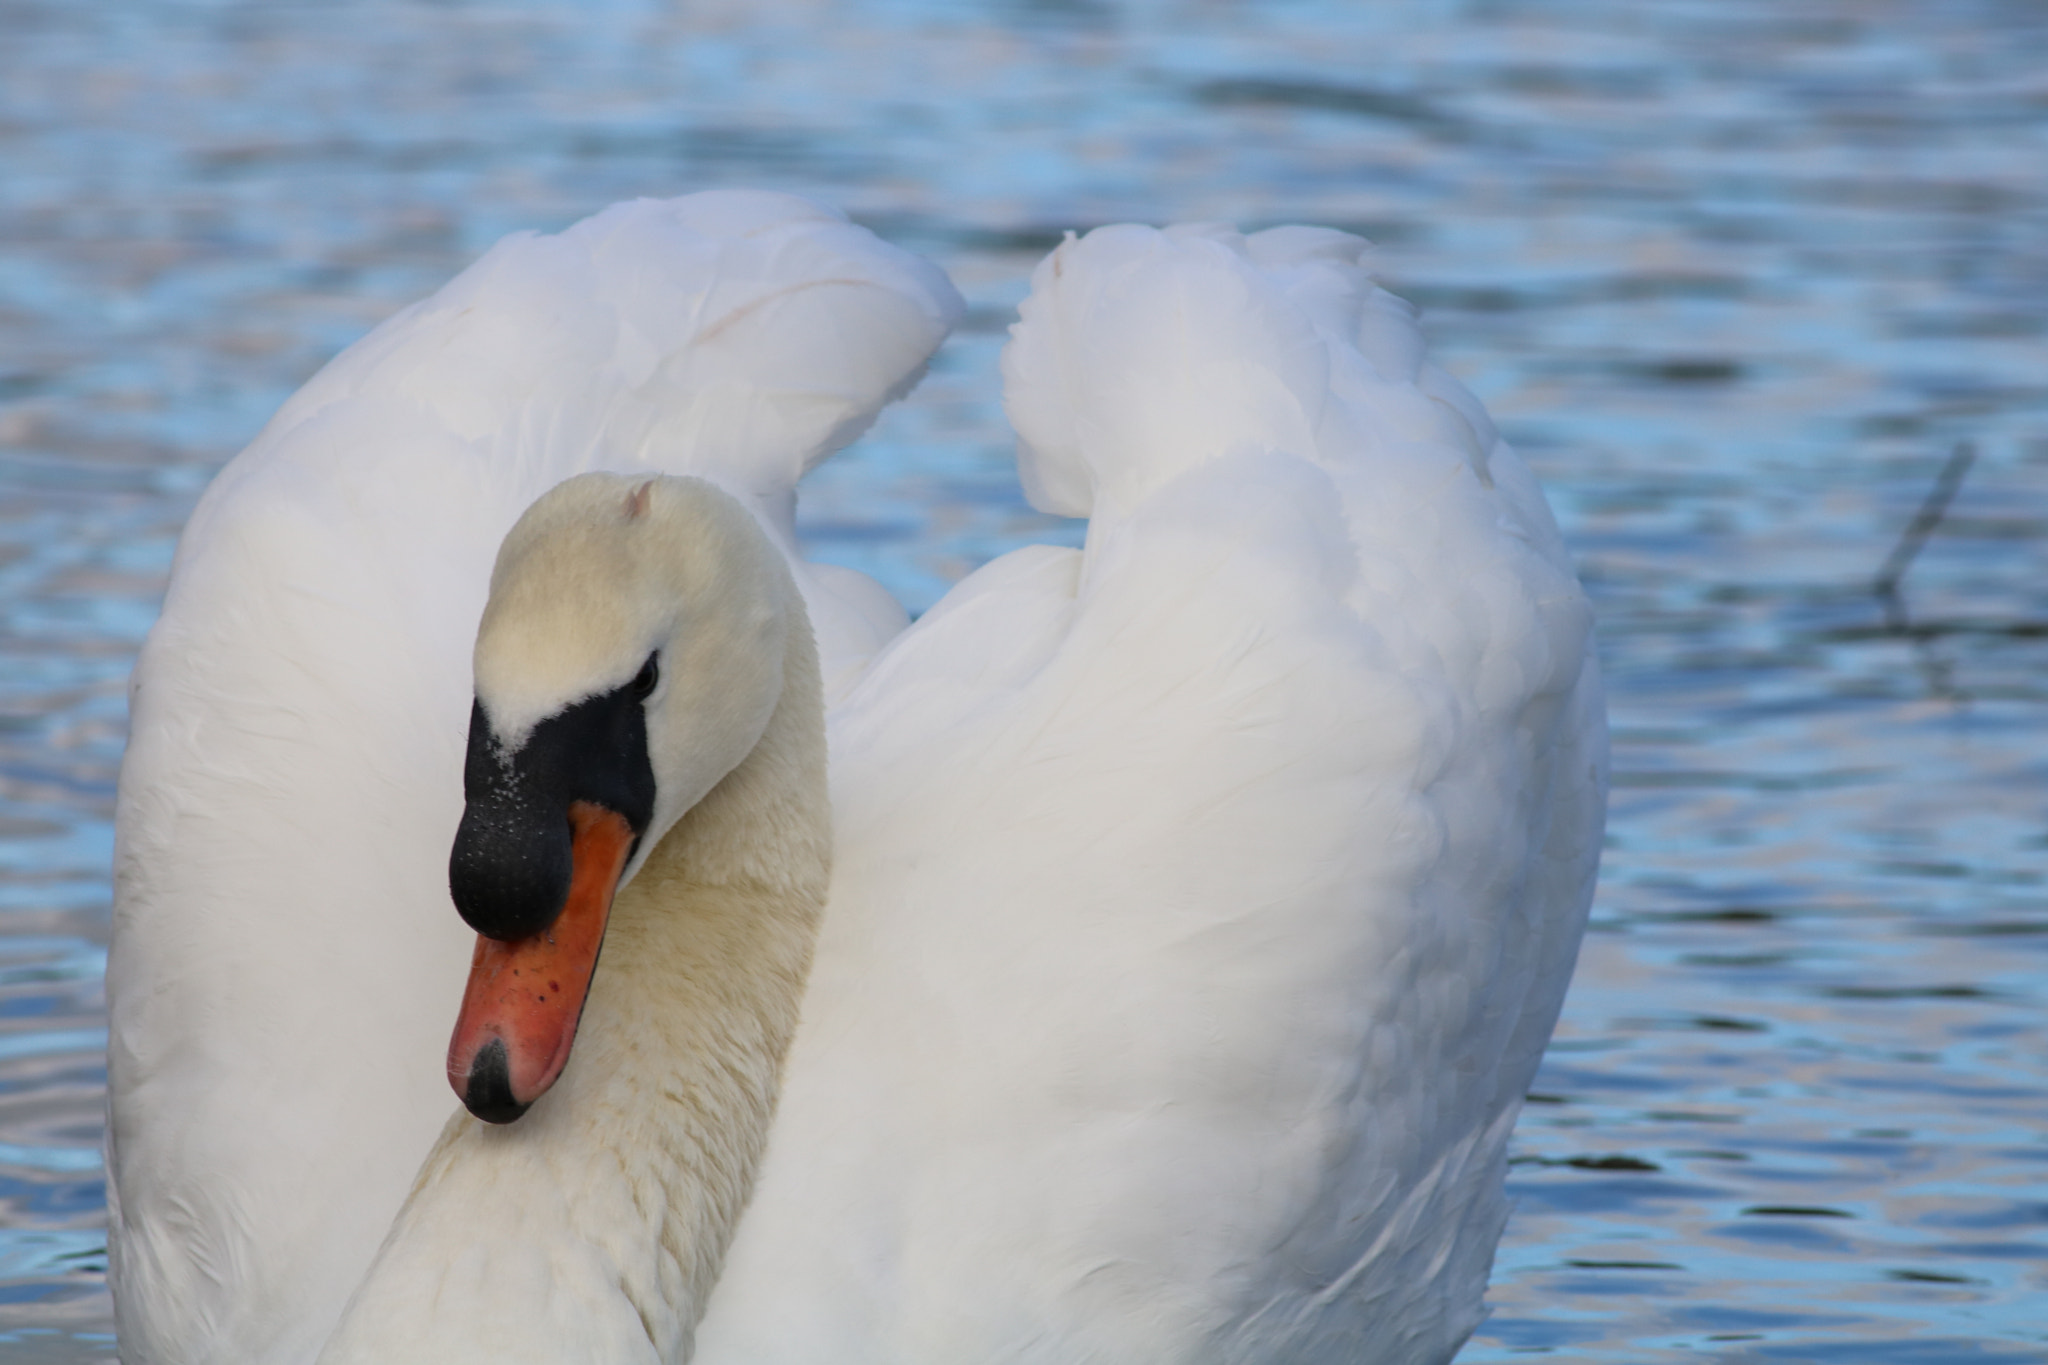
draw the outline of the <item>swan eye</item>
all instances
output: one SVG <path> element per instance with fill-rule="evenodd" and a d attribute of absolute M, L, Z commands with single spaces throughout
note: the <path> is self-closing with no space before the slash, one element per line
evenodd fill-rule
<path fill-rule="evenodd" d="M 629 686 L 635 698 L 644 699 L 653 692 L 659 680 L 658 653 L 651 653 L 639 671 L 632 680 Z"/>

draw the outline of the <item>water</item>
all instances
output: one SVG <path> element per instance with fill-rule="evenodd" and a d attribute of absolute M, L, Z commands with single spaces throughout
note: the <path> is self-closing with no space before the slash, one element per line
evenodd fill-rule
<path fill-rule="evenodd" d="M 990 554 L 1074 529 L 1034 515 L 1016 495 L 992 362 L 1030 266 L 1064 228 L 1130 218 L 1333 222 L 1380 240 L 1396 285 L 1424 306 L 1440 356 L 1484 397 L 1545 478 L 1602 612 L 1618 772 L 1607 871 L 1567 1014 L 1516 1138 L 1518 1211 L 1500 1254 L 1490 1319 L 1460 1360 L 1984 1362 L 2048 1360 L 2048 1068 L 2043 1059 L 2048 742 L 2048 17 L 2035 0 L 1494 0 L 1490 3 L 704 0 L 700 4 L 280 4 L 0 1 L 0 1059 L 0 1346 L 11 1359 L 109 1356 L 98 1155 L 107 866 L 128 663 L 155 610 L 177 529 L 207 477 L 324 358 L 515 227 L 557 228 L 616 198 L 742 183 L 811 191 L 951 269 L 975 307 L 921 393 L 810 484 L 803 516 L 814 554 L 877 572 L 917 608 Z M 1869 584 L 1957 441 L 1981 456 L 1903 585 L 1908 632 L 1891 631 Z"/>

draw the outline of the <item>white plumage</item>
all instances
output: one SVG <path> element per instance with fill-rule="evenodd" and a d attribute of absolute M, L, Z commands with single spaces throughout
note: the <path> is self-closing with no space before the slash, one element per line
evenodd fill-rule
<path fill-rule="evenodd" d="M 1567 984 L 1596 864 L 1605 792 L 1605 732 L 1587 608 L 1540 492 L 1471 396 L 1427 361 L 1409 309 L 1373 284 L 1358 239 L 1317 229 L 1118 228 L 1067 243 L 1040 267 L 1004 365 L 1024 484 L 1041 508 L 1091 518 L 1086 550 L 1022 549 L 981 569 L 867 663 L 899 618 L 872 583 L 796 564 L 831 688 L 832 891 L 764 1165 L 696 1340 L 700 1365 L 1448 1360 L 1472 1326 L 1501 1222 L 1505 1140 Z M 914 379 L 959 306 L 937 271 L 796 200 L 723 194 L 615 208 L 557 238 L 516 238 L 337 360 L 228 468 L 195 517 L 139 674 L 121 810 L 112 1051 L 115 1280 L 126 1356 L 154 1362 L 311 1360 L 450 1109 L 439 1063 L 470 937 L 447 906 L 443 866 L 457 817 L 468 649 L 495 545 L 527 502 L 583 468 L 698 472 L 741 497 L 788 554 L 793 480 Z"/>
<path fill-rule="evenodd" d="M 727 193 L 615 207 L 556 237 L 512 236 L 433 297 L 400 312 L 323 369 L 215 480 L 183 535 L 163 613 L 137 664 L 117 821 L 115 933 L 109 966 L 110 1250 L 122 1349 L 131 1361 L 309 1362 L 368 1263 L 451 1106 L 441 1062 L 474 936 L 449 910 L 446 859 L 458 819 L 472 647 L 497 546 L 528 503 L 585 469 L 708 474 L 741 497 L 792 551 L 795 478 L 914 382 L 961 307 L 943 273 L 819 208 L 788 196 Z M 829 675 L 853 669 L 904 620 L 882 588 L 845 570 L 797 564 Z"/>

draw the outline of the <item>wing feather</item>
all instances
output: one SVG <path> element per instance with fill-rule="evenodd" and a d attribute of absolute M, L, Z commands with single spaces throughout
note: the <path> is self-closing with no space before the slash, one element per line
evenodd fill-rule
<path fill-rule="evenodd" d="M 1104 229 L 1063 245 L 1039 270 L 1004 361 L 1024 483 L 1041 508 L 1091 516 L 1086 551 L 1020 550 L 971 576 L 881 656 L 832 716 L 838 860 L 827 924 L 764 1175 L 701 1334 L 699 1362 L 1400 1362 L 1448 1360 L 1473 1326 L 1503 1218 L 1504 1142 L 1564 992 L 1588 901 L 1604 802 L 1604 734 L 1587 605 L 1533 483 L 1472 398 L 1428 362 L 1410 310 L 1372 282 L 1365 243 L 1327 230 L 1198 227 Z"/>

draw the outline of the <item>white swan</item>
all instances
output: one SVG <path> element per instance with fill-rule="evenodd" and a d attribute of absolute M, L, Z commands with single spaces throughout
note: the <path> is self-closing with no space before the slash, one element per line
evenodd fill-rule
<path fill-rule="evenodd" d="M 700 464 L 687 441 L 669 459 L 741 495 L 752 521 L 704 484 L 585 481 L 556 494 L 506 550 L 475 667 L 478 696 L 515 738 L 568 704 L 630 696 L 647 645 L 663 688 L 687 690 L 705 664 L 654 601 L 755 629 L 756 645 L 721 650 L 738 715 L 686 741 L 666 690 L 645 703 L 652 837 L 613 921 L 670 946 L 604 957 L 572 1062 L 526 1117 L 503 1129 L 454 1120 L 366 1281 L 362 1225 L 391 1217 L 436 1107 L 379 1070 L 445 1041 L 462 947 L 440 893 L 468 684 L 449 638 L 477 616 L 489 544 L 525 501 L 575 467 L 645 468 L 652 415 L 620 446 L 607 402 L 716 406 L 674 356 L 729 334 L 718 322 L 633 353 L 640 298 L 689 273 L 635 250 L 626 223 L 690 221 L 710 260 L 766 234 L 854 233 L 780 200 L 710 198 L 614 211 L 557 240 L 585 250 L 609 217 L 636 290 L 603 295 L 609 323 L 531 367 L 513 330 L 482 360 L 413 333 L 520 283 L 490 260 L 381 333 L 386 387 L 360 388 L 351 429 L 323 443 L 293 430 L 296 399 L 201 509 L 140 675 L 134 756 L 124 771 L 112 1054 L 115 1279 L 126 1353 L 136 1360 L 310 1360 L 361 1283 L 327 1360 L 681 1360 L 705 1362 L 1447 1361 L 1472 1326 L 1502 1218 L 1503 1143 L 1564 992 L 1593 876 L 1604 797 L 1604 732 L 1586 608 L 1540 494 L 1470 396 L 1426 362 L 1408 310 L 1370 283 L 1356 239 L 1317 230 L 1107 229 L 1062 247 L 1041 269 L 1005 363 L 1025 485 L 1042 507 L 1092 517 L 1086 551 L 1022 550 L 981 569 L 862 671 L 858 654 L 888 623 L 873 601 L 787 568 L 786 481 L 828 441 L 793 442 L 768 414 L 746 452 L 783 478 L 764 497 L 744 460 Z M 842 434 L 919 365 L 956 305 L 943 285 L 870 240 L 857 252 L 895 360 L 876 362 L 851 299 L 833 303 L 839 335 L 784 356 L 771 336 L 733 361 L 755 387 L 854 349 L 871 382 L 813 430 Z M 645 985 L 692 945 L 669 870 L 767 850 L 786 881 L 711 994 Z M 806 605 L 842 697 L 831 713 L 833 853 L 829 899 L 772 1129 L 773 1073 L 815 894 L 815 699 L 800 643 Z M 446 473 L 364 490 L 342 460 L 425 410 L 478 446 L 450 498 Z M 670 528 L 656 562 L 709 526 L 732 548 L 727 570 L 676 569 L 671 594 L 616 590 L 639 570 L 530 570 L 604 559 L 605 528 Z M 560 402 L 578 344 L 611 392 Z M 399 1115 L 332 1137 L 363 1096 Z M 661 825 L 734 764 L 728 781 L 661 840 Z M 383 598 L 349 597 L 361 573 L 389 574 Z"/>
<path fill-rule="evenodd" d="M 142 1362 L 310 1362 L 377 1248 L 450 1108 L 442 1057 L 474 935 L 448 911 L 447 850 L 456 830 L 475 631 L 498 543 L 529 504 L 561 480 L 590 469 L 714 476 L 793 553 L 793 486 L 803 469 L 849 439 L 915 379 L 962 306 L 943 273 L 815 206 L 788 196 L 731 192 L 617 206 L 559 235 L 509 237 L 436 295 L 397 314 L 339 357 L 295 395 L 208 489 L 182 539 L 163 613 L 137 665 L 117 818 L 114 943 L 109 957 L 110 1269 L 124 1354 Z M 792 561 L 828 672 L 844 675 L 904 624 L 900 607 L 859 574 Z"/>

